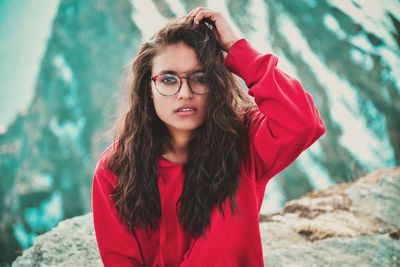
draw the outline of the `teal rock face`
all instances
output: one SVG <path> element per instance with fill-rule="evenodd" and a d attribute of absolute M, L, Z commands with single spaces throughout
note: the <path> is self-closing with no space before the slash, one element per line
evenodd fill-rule
<path fill-rule="evenodd" d="M 16 255 L 15 250 L 29 247 L 36 235 L 46 232 L 57 224 L 60 220 L 78 215 L 91 210 L 91 178 L 96 160 L 94 156 L 104 147 L 104 143 L 99 142 L 94 133 L 106 131 L 105 118 L 112 116 L 111 111 L 115 104 L 111 100 L 117 95 L 124 66 L 131 60 L 140 41 L 138 29 L 131 18 L 132 6 L 128 1 L 96 1 L 96 4 L 79 1 L 61 1 L 52 27 L 52 31 L 42 62 L 35 89 L 35 96 L 26 114 L 18 117 L 0 137 L 1 202 L 0 217 L 1 233 L 0 240 L 1 262 L 11 261 Z"/>
<path fill-rule="evenodd" d="M 198 5 L 213 7 L 211 2 L 182 0 L 124 1 L 101 0 L 95 1 L 60 0 L 45 52 L 42 57 L 32 100 L 28 109 L 0 132 L 0 264 L 9 263 L 33 243 L 36 237 L 48 231 L 62 220 L 91 212 L 91 185 L 92 173 L 100 153 L 112 140 L 111 128 L 118 110 L 118 100 L 124 74 L 143 39 L 148 37 L 168 19 L 182 15 Z M 290 167 L 276 177 L 267 188 L 264 213 L 270 212 L 269 207 L 279 210 L 287 200 L 296 198 L 311 190 L 335 183 L 353 180 L 363 174 L 379 168 L 392 167 L 400 164 L 400 100 L 399 7 L 388 2 L 384 4 L 358 0 L 347 3 L 304 0 L 299 1 L 227 0 L 222 7 L 239 32 L 261 51 L 275 53 L 280 59 L 280 67 L 300 80 L 306 89 L 312 94 L 327 127 L 327 134 L 306 152 Z M 394 215 L 390 212 L 380 214 L 384 219 Z"/>

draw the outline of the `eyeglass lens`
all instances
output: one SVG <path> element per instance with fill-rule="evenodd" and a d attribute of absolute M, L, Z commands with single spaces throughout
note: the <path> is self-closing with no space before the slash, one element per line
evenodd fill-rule
<path fill-rule="evenodd" d="M 208 88 L 206 76 L 204 73 L 196 73 L 186 77 L 182 77 L 180 78 L 175 75 L 171 74 L 163 74 L 156 77 L 155 82 L 156 88 L 160 94 L 167 95 L 173 95 L 177 93 L 181 89 L 182 83 L 182 79 L 187 79 L 189 87 L 193 93 L 200 94 L 204 94 L 208 93 Z"/>

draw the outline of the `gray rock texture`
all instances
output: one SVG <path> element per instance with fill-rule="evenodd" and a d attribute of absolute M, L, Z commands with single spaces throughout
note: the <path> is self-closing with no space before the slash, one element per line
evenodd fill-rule
<path fill-rule="evenodd" d="M 42 266 L 75 267 L 87 267 L 102 266 L 102 264 L 96 243 L 93 222 L 92 213 L 61 221 L 59 225 L 48 232 L 38 237 L 35 241 L 32 247 L 24 251 L 23 255 L 19 257 L 13 262 L 12 266 L 37 267 Z"/>
<path fill-rule="evenodd" d="M 352 183 L 339 184 L 326 189 L 312 192 L 299 199 L 288 202 L 281 212 L 273 214 L 260 216 L 260 227 L 262 235 L 264 254 L 264 261 L 266 266 L 391 266 L 396 267 L 400 266 L 400 191 L 400 168 L 377 171 L 363 177 Z M 27 250 L 13 262 L 13 266 L 102 266 L 96 244 L 93 227 L 92 214 L 88 214 L 63 221 L 54 229 L 38 238 L 32 247 Z"/>
<path fill-rule="evenodd" d="M 280 213 L 260 217 L 260 228 L 262 233 L 264 249 L 264 263 L 269 266 L 394 266 L 400 266 L 400 205 L 400 168 L 377 171 L 363 177 L 352 183 L 339 184 L 323 190 L 311 192 L 299 199 L 288 202 Z"/>

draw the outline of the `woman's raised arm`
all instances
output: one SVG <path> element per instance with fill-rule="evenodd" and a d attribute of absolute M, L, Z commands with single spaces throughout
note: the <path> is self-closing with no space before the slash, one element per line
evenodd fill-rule
<path fill-rule="evenodd" d="M 250 157 L 248 166 L 254 173 L 258 182 L 264 182 L 284 169 L 325 132 L 325 127 L 312 97 L 296 79 L 292 78 L 277 68 L 278 58 L 271 54 L 261 55 L 245 39 L 241 39 L 230 47 L 225 63 L 228 69 L 242 78 L 249 88 L 249 94 L 254 97 L 258 110 L 252 111 L 249 129 L 249 151 Z"/>

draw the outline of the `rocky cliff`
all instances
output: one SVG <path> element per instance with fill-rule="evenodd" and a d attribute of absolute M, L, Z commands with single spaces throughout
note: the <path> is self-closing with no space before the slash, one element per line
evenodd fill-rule
<path fill-rule="evenodd" d="M 315 191 L 295 200 L 289 201 L 281 212 L 269 215 L 260 215 L 260 227 L 262 236 L 265 266 L 394 266 L 400 266 L 400 204 L 400 167 L 398 168 L 378 171 L 365 176 L 352 183 L 339 184 L 320 191 Z M 16 267 L 23 266 L 101 266 L 101 261 L 97 250 L 93 227 L 92 213 L 77 217 L 62 222 L 51 231 L 37 238 L 33 246 L 27 250 L 12 264 Z"/>

